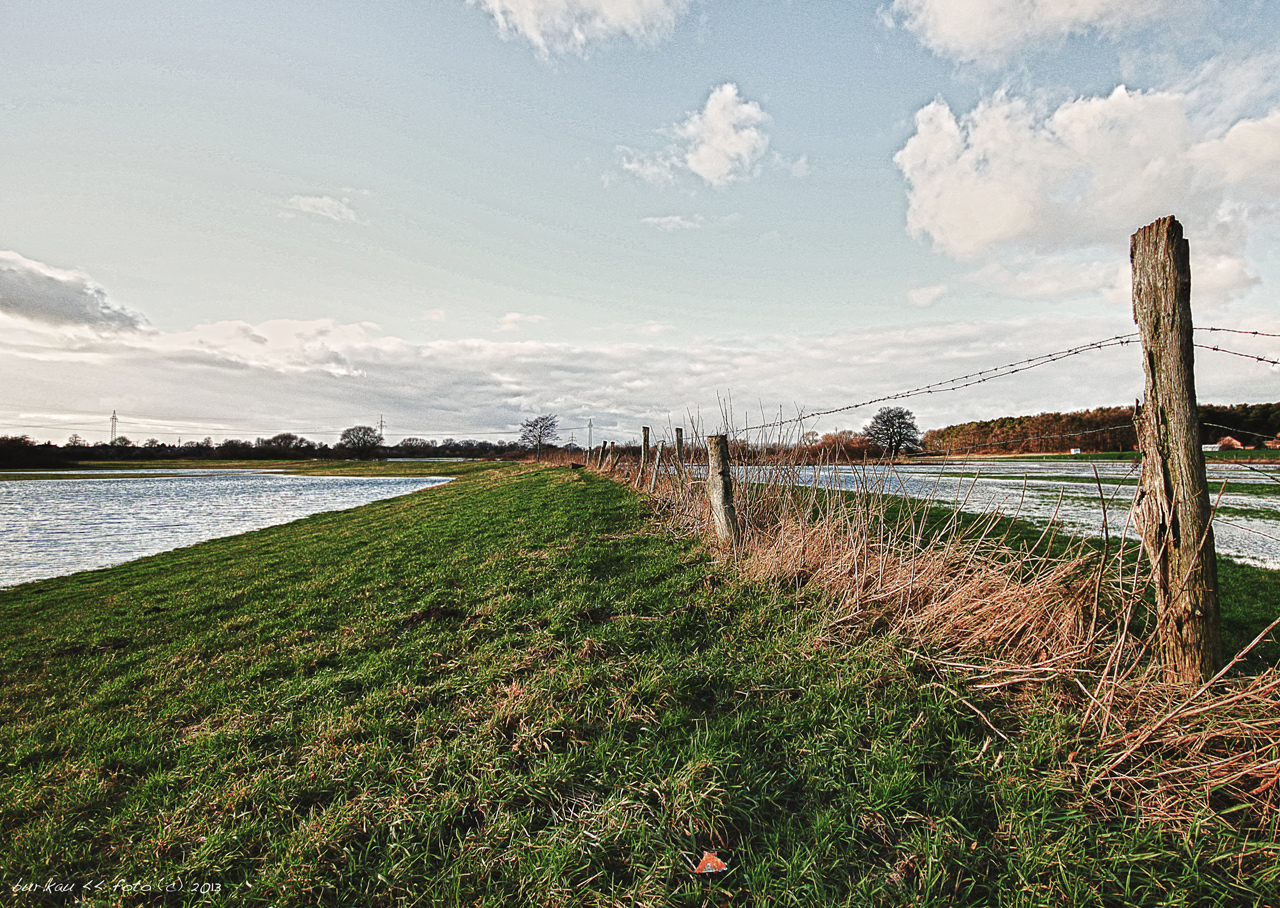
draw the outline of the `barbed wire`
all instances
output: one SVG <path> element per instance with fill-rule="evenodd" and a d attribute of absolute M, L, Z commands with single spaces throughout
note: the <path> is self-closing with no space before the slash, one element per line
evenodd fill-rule
<path fill-rule="evenodd" d="M 1233 329 L 1217 327 L 1207 327 L 1195 327 L 1195 330 L 1199 330 L 1211 332 L 1218 332 L 1239 334 L 1253 336 L 1280 338 L 1280 334 L 1274 334 L 1257 331 L 1251 331 L 1239 329 Z"/>
<path fill-rule="evenodd" d="M 1236 429 L 1226 426 L 1218 424 L 1206 422 L 1202 422 L 1203 426 L 1222 429 L 1235 434 L 1243 434 L 1274 441 L 1277 439 L 1277 435 L 1268 435 L 1241 429 Z"/>
<path fill-rule="evenodd" d="M 849 405 L 804 414 L 800 416 L 744 427 L 743 432 L 784 426 L 815 418 L 858 409 L 875 404 L 929 394 L 950 392 L 973 386 L 993 379 L 1015 374 L 1090 351 L 1129 344 L 1139 336 L 1134 332 L 997 366 Z"/>
<path fill-rule="evenodd" d="M 1222 348 L 1216 345 L 1194 344 L 1196 348 L 1229 354 L 1263 363 L 1280 366 L 1280 360 L 1275 360 L 1251 354 L 1243 353 Z"/>
<path fill-rule="evenodd" d="M 946 452 L 948 456 L 954 453 L 964 453 L 983 448 L 997 447 L 1031 441 L 1081 437 L 1087 435 L 1102 434 L 1100 433 L 1136 428 L 1130 423 L 1111 427 L 1078 431 L 1068 433 L 1041 435 L 1015 439 L 1011 439 L 959 448 L 948 448 Z"/>

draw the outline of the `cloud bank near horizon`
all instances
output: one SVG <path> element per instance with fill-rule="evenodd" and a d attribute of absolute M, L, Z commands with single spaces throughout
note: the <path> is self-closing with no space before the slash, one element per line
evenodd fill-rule
<path fill-rule="evenodd" d="M 857 402 L 1132 329 L 1124 320 L 1053 318 L 998 323 L 967 321 L 911 327 L 883 326 L 838 331 L 819 337 L 781 336 L 691 340 L 680 346 L 640 340 L 596 345 L 480 338 L 413 342 L 384 334 L 372 323 L 341 324 L 331 319 L 209 322 L 179 331 L 121 330 L 113 325 L 57 322 L 9 310 L 0 312 L 0 382 L 16 391 L 22 408 L 0 409 L 0 433 L 39 423 L 29 434 L 58 441 L 82 429 L 83 413 L 118 411 L 148 418 L 147 429 L 121 428 L 128 434 L 253 438 L 290 430 L 325 441 L 346 426 L 387 418 L 391 437 L 497 437 L 517 434 L 520 421 L 541 413 L 558 413 L 566 427 L 594 420 L 597 439 L 629 440 L 641 426 L 689 425 L 700 416 L 702 429 L 718 430 L 724 401 L 737 401 L 732 421 L 738 427 Z M 1127 403 L 1142 392 L 1136 347 L 1094 352 L 1008 381 L 987 383 L 962 392 L 904 400 L 925 428 L 979 418 Z M 1197 380 L 1205 401 L 1236 402 L 1247 399 L 1280 370 L 1226 356 L 1206 360 Z M 820 431 L 861 427 L 879 407 L 875 405 L 805 425 Z M 1279 316 L 1236 325 L 1280 333 Z M 1267 354 L 1260 344 L 1242 339 L 1238 347 Z"/>

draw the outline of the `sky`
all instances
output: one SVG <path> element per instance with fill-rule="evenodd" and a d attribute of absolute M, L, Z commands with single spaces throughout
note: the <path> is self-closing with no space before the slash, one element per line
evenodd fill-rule
<path fill-rule="evenodd" d="M 0 434 L 106 440 L 112 412 L 134 442 L 264 437 L 286 431 L 333 443 L 346 426 L 383 424 L 389 443 L 406 437 L 512 439 L 529 417 L 557 413 L 565 441 L 634 440 L 643 425 L 713 431 L 836 408 L 1132 331 L 1128 235 L 1162 215 L 1178 216 L 1190 240 L 1196 325 L 1280 334 L 1280 10 L 1272 0 L 319 0 L 72 3 L 8 0 L 0 19 Z M 923 429 L 1000 416 L 1131 404 L 1143 394 L 1137 351 L 1133 346 L 1102 349 L 963 390 L 902 400 Z M 1196 381 L 1202 403 L 1280 401 L 1280 367 L 1199 350 Z M 1216 334 L 1204 342 L 1280 360 L 1276 338 Z M 802 422 L 818 432 L 864 426 L 876 404 Z"/>

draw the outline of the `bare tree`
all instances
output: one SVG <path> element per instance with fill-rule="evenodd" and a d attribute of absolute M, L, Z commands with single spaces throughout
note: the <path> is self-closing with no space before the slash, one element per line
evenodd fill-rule
<path fill-rule="evenodd" d="M 555 414 L 546 414 L 529 419 L 521 424 L 522 431 L 519 442 L 522 446 L 534 447 L 536 459 L 540 460 L 540 450 L 542 446 L 556 441 L 559 437 L 557 432 L 558 418 Z"/>
<path fill-rule="evenodd" d="M 892 457 L 897 457 L 900 452 L 918 449 L 920 442 L 920 434 L 915 422 L 914 416 L 909 410 L 899 407 L 886 407 L 880 409 L 863 431 L 864 435 L 879 446 Z"/>
<path fill-rule="evenodd" d="M 366 460 L 372 458 L 383 442 L 383 435 L 376 429 L 369 426 L 354 426 L 343 431 L 340 441 L 340 447 L 357 459 Z"/>

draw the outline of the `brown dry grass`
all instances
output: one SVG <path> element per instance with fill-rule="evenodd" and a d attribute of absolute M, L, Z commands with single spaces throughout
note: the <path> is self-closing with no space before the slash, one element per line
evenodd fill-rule
<path fill-rule="evenodd" d="M 999 531 L 1000 517 L 964 524 L 957 520 L 941 527 L 927 519 L 928 504 L 892 501 L 882 488 L 843 494 L 824 492 L 799 467 L 775 466 L 737 486 L 735 502 L 742 539 L 735 548 L 716 541 L 702 481 L 706 462 L 683 473 L 672 469 L 660 473 L 651 502 L 672 533 L 701 535 L 752 578 L 816 588 L 825 593 L 824 643 L 837 645 L 873 634 L 892 634 L 954 682 L 988 696 L 1001 696 L 1008 709 L 1021 709 L 1029 691 L 1046 691 L 1080 716 L 1078 746 L 1068 761 L 1083 798 L 1098 811 L 1127 813 L 1184 829 L 1211 816 L 1253 832 L 1257 847 L 1275 854 L 1280 820 L 1280 668 L 1236 678 L 1231 673 L 1248 648 L 1208 684 L 1195 691 L 1161 682 L 1149 640 L 1136 630 L 1147 609 L 1143 567 L 1134 573 L 1135 551 L 1078 544 L 1051 556 L 1044 545 L 1014 547 Z M 638 477 L 636 463 L 597 462 L 591 466 L 646 490 L 652 477 Z M 998 734 L 1004 735 L 971 701 L 962 701 Z"/>

